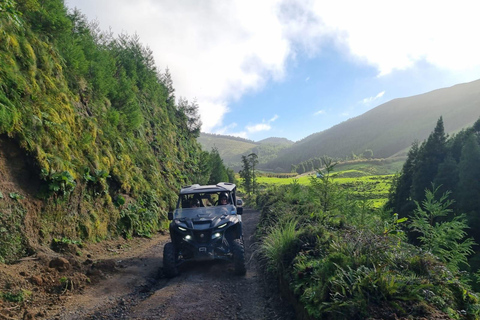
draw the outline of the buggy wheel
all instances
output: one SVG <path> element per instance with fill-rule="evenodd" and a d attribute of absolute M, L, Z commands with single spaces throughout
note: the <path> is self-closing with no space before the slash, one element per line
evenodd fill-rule
<path fill-rule="evenodd" d="M 179 274 L 178 269 L 176 263 L 177 261 L 177 257 L 175 248 L 172 242 L 169 242 L 165 244 L 163 252 L 163 269 L 164 273 L 167 278 L 171 278 L 176 276 Z"/>
<path fill-rule="evenodd" d="M 244 242 L 240 239 L 235 239 L 232 244 L 233 260 L 234 264 L 235 274 L 240 275 L 246 275 L 245 258 Z"/>

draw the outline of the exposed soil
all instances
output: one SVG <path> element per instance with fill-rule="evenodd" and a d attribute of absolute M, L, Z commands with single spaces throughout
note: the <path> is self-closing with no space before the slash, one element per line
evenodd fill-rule
<path fill-rule="evenodd" d="M 243 218 L 246 249 L 247 271 L 246 276 L 238 276 L 234 274 L 233 264 L 221 261 L 215 261 L 185 264 L 180 268 L 181 274 L 173 279 L 164 278 L 162 271 L 162 262 L 163 246 L 168 240 L 168 235 L 159 234 L 151 239 L 118 240 L 92 244 L 77 250 L 82 252 L 81 257 L 70 253 L 75 249 L 67 245 L 65 252 L 61 255 L 53 251 L 40 252 L 14 265 L 0 265 L 0 288 L 8 288 L 9 292 L 24 292 L 25 302 L 14 302 L 0 301 L 0 319 L 246 319 L 295 319 L 294 312 L 280 299 L 278 290 L 269 286 L 264 280 L 257 261 L 253 255 L 255 251 L 254 231 L 259 217 L 259 212 L 245 208 Z M 62 257 L 67 260 L 58 259 L 52 264 L 55 257 Z"/>

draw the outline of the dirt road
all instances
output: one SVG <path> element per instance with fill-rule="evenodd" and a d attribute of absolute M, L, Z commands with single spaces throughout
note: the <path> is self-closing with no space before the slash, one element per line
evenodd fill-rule
<path fill-rule="evenodd" d="M 156 237 L 142 252 L 137 251 L 136 255 L 115 261 L 116 272 L 93 286 L 86 288 L 83 293 L 70 296 L 58 314 L 50 319 L 180 319 L 184 320 L 193 319 L 294 319 L 294 313 L 281 300 L 277 291 L 266 284 L 257 268 L 258 264 L 253 256 L 255 246 L 253 234 L 259 218 L 259 212 L 245 208 L 243 216 L 247 269 L 247 276 L 235 276 L 232 263 L 220 261 L 184 264 L 180 269 L 181 275 L 172 279 L 166 279 L 161 273 L 163 244 L 169 240 L 167 236 Z"/>

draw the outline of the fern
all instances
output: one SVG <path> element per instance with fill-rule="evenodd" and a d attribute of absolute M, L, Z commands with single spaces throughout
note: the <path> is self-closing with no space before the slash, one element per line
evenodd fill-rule
<path fill-rule="evenodd" d="M 456 215 L 449 221 L 444 219 L 453 212 L 449 208 L 454 201 L 448 200 L 449 192 L 442 195 L 439 200 L 435 200 L 435 195 L 438 190 L 434 185 L 432 190 L 426 190 L 425 199 L 421 205 L 416 201 L 417 208 L 414 213 L 410 227 L 412 230 L 420 233 L 419 239 L 421 243 L 421 247 L 435 255 L 442 261 L 446 263 L 451 270 L 457 271 L 461 265 L 468 265 L 467 257 L 474 252 L 472 248 L 475 244 L 472 238 L 466 238 L 467 234 L 465 230 L 468 226 L 464 214 Z"/>

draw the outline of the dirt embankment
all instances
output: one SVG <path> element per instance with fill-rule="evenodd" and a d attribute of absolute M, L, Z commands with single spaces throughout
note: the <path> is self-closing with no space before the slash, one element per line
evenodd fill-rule
<path fill-rule="evenodd" d="M 247 276 L 235 276 L 232 263 L 220 261 L 184 264 L 178 277 L 167 279 L 162 274 L 162 252 L 164 243 L 168 240 L 168 235 L 157 234 L 153 239 L 135 239 L 128 242 L 121 240 L 101 243 L 83 248 L 84 256 L 65 255 L 69 268 L 65 270 L 50 265 L 52 258 L 45 253 L 14 265 L 3 265 L 0 271 L 0 279 L 5 284 L 9 276 L 11 285 L 29 292 L 24 302 L 19 303 L 7 302 L 0 303 L 0 319 L 165 319 L 295 319 L 294 314 L 279 297 L 278 291 L 268 285 L 258 268 L 258 263 L 253 254 L 256 250 L 253 234 L 260 215 L 257 211 L 246 209 L 243 216 L 247 266 Z"/>

